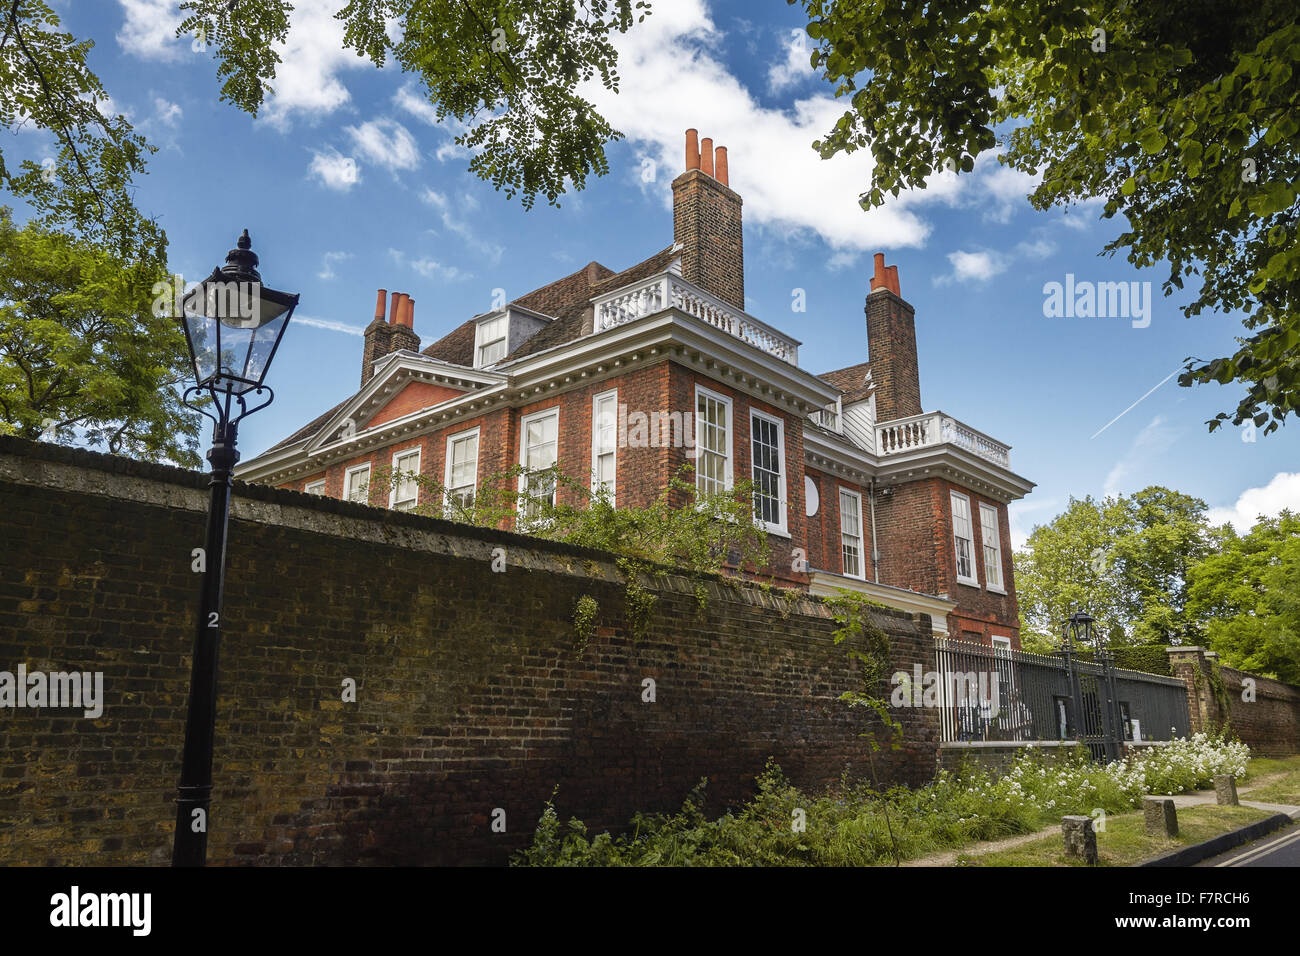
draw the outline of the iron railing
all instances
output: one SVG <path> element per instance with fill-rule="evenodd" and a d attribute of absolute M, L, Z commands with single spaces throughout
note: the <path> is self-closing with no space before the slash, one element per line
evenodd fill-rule
<path fill-rule="evenodd" d="M 1074 740 L 1086 743 L 1098 758 L 1115 755 L 1120 741 L 1167 740 L 1188 734 L 1190 725 L 1185 685 L 1178 679 L 1120 669 L 1075 655 L 1043 655 L 946 638 L 936 639 L 936 667 L 922 691 L 924 705 L 940 708 L 941 739 L 946 742 L 1032 742 Z"/>

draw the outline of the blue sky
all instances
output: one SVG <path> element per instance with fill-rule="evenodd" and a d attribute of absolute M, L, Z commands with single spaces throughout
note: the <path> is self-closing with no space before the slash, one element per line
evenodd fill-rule
<path fill-rule="evenodd" d="M 1015 539 L 1062 509 L 1070 495 L 1128 493 L 1156 482 L 1199 496 L 1225 521 L 1300 505 L 1300 458 L 1295 425 L 1251 442 L 1236 428 L 1208 435 L 1203 421 L 1237 403 L 1237 386 L 1180 389 L 1171 378 L 1097 436 L 1097 432 L 1191 356 L 1228 354 L 1241 327 L 1235 316 L 1181 317 L 1179 299 L 1160 296 L 1160 269 L 1140 271 L 1097 254 L 1119 227 L 1098 219 L 1096 206 L 1036 213 L 1024 199 L 1033 183 L 990 159 L 970 174 L 944 176 L 868 214 L 855 205 L 871 169 L 865 154 L 821 162 L 808 146 L 841 112 L 793 35 L 799 11 L 784 4 L 655 0 L 653 16 L 620 40 L 622 91 L 590 95 L 627 139 L 609 148 L 611 173 L 553 207 L 527 210 L 477 179 L 409 76 L 374 68 L 341 49 L 341 33 L 329 15 L 342 0 L 300 0 L 275 95 L 257 120 L 220 102 L 212 51 L 173 36 L 176 4 L 167 0 L 65 0 L 56 4 L 68 30 L 97 41 L 90 57 L 113 101 L 159 149 L 138 187 L 137 204 L 166 227 L 173 269 L 193 281 L 219 264 L 241 229 L 249 228 L 267 283 L 303 296 L 270 375 L 277 402 L 241 425 L 241 447 L 249 458 L 353 391 L 358 384 L 362 338 L 379 286 L 416 299 L 415 328 L 426 344 L 488 306 L 497 287 L 513 298 L 594 260 L 621 270 L 672 242 L 670 181 L 682 170 L 683 129 L 693 126 L 729 149 L 731 184 L 744 198 L 747 311 L 803 341 L 799 364 L 817 373 L 865 359 L 864 302 L 873 251 L 885 251 L 916 314 L 923 403 L 1013 446 L 1012 467 L 1039 487 L 1012 510 Z M 1155 300 L 1145 329 L 1126 318 L 1049 318 L 1044 315 L 1044 284 L 1065 280 L 1150 283 Z M 14 156 L 50 154 L 42 136 L 24 132 L 5 143 Z M 797 289 L 805 292 L 806 312 L 792 311 Z"/>

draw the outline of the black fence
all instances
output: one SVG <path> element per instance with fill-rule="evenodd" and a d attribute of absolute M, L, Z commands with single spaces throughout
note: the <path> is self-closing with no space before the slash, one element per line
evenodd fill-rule
<path fill-rule="evenodd" d="M 1188 735 L 1190 727 L 1186 686 L 1180 679 L 1118 668 L 1107 660 L 1085 659 L 1060 653 L 1043 655 L 943 638 L 936 640 L 936 666 L 934 674 L 925 676 L 914 703 L 941 708 L 942 741 L 995 741 L 1018 742 L 1078 740 L 1088 743 L 1097 757 L 1117 754 L 1119 742 L 1160 741 Z"/>

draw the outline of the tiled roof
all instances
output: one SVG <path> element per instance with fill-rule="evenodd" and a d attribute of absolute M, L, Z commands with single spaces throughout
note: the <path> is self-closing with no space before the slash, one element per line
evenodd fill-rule
<path fill-rule="evenodd" d="M 669 247 L 619 273 L 608 272 L 607 276 L 591 285 L 581 299 L 570 303 L 559 313 L 549 313 L 556 316 L 556 320 L 529 338 L 507 358 L 512 359 L 534 354 L 581 337 L 584 333 L 584 325 L 589 299 L 604 292 L 612 290 L 663 271 L 674 257 L 673 248 Z"/>
<path fill-rule="evenodd" d="M 322 427 L 327 420 L 338 411 L 354 397 L 356 393 L 319 416 L 286 438 L 268 448 L 263 454 L 288 446 L 309 437 Z"/>
<path fill-rule="evenodd" d="M 867 385 L 866 378 L 871 364 L 867 362 L 820 374 L 816 376 L 844 393 L 842 400 L 845 404 L 862 400 L 870 396 L 873 389 Z"/>
<path fill-rule="evenodd" d="M 509 355 L 507 359 L 533 354 L 578 338 L 583 334 L 584 319 L 591 296 L 663 271 L 674 258 L 670 247 L 617 274 L 594 260 L 575 272 L 515 299 L 510 304 L 549 316 L 554 319 Z M 473 367 L 476 324 L 482 316 L 474 316 L 422 350 L 422 354 L 456 365 Z M 267 450 L 272 452 L 312 436 L 334 414 L 357 395 L 355 391 L 352 395 Z"/>

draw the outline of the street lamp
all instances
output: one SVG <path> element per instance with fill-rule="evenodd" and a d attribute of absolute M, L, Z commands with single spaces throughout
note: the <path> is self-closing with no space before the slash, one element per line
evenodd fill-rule
<path fill-rule="evenodd" d="M 222 266 L 182 298 L 182 319 L 196 379 L 183 395 L 184 403 L 214 421 L 213 444 L 207 455 L 211 465 L 210 504 L 202 562 L 203 577 L 194 649 L 172 861 L 173 866 L 201 866 L 205 863 L 215 733 L 217 670 L 225 564 L 225 547 L 233 469 L 240 456 L 236 450 L 237 424 L 243 417 L 272 403 L 274 394 L 262 383 L 300 296 L 264 288 L 246 229 Z M 201 396 L 209 400 L 200 405 L 192 401 Z"/>
<path fill-rule="evenodd" d="M 1066 637 L 1072 649 L 1080 646 L 1089 647 L 1096 646 L 1097 651 L 1101 649 L 1093 627 L 1095 619 L 1084 611 L 1077 611 L 1066 620 Z"/>

